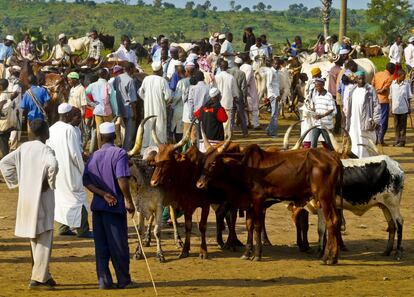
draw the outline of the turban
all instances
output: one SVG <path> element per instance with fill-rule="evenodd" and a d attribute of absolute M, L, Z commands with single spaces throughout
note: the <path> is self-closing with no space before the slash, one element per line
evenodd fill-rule
<path fill-rule="evenodd" d="M 321 69 L 318 67 L 314 67 L 316 68 L 312 68 L 311 71 L 312 76 L 317 76 L 315 75 L 321 74 Z"/>

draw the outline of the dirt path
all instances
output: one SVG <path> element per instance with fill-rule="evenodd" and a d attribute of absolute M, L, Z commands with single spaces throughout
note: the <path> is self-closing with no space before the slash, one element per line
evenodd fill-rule
<path fill-rule="evenodd" d="M 146 249 L 160 296 L 343 296 L 411 296 L 414 289 L 414 215 L 413 211 L 414 167 L 411 148 L 385 147 L 385 152 L 399 161 L 406 172 L 406 180 L 402 206 L 402 214 L 405 220 L 403 245 L 405 250 L 403 259 L 399 261 L 381 255 L 386 245 L 387 236 L 386 229 L 387 225 L 380 209 L 372 209 L 364 217 L 357 217 L 346 211 L 347 229 L 344 239 L 350 251 L 341 253 L 338 266 L 322 266 L 315 256 L 317 235 L 316 226 L 316 217 L 311 216 L 309 236 L 312 247 L 311 253 L 300 253 L 295 245 L 295 230 L 285 206 L 281 204 L 274 206 L 268 211 L 267 224 L 268 233 L 273 246 L 264 248 L 264 259 L 260 263 L 239 260 L 240 252 L 221 251 L 215 245 L 215 226 L 213 217 L 210 213 L 208 232 L 209 260 L 198 259 L 198 231 L 194 222 L 191 257 L 178 261 L 178 251 L 173 243 L 171 229 L 167 229 L 163 234 L 167 263 L 161 264 L 155 260 L 155 249 L 153 245 Z M 120 291 L 98 291 L 97 287 L 93 241 L 55 236 L 51 267 L 51 272 L 59 285 L 54 292 L 32 292 L 27 289 L 31 267 L 28 241 L 13 237 L 17 192 L 8 190 L 4 184 L 0 184 L 0 296 L 152 296 L 153 292 L 144 261 L 131 261 L 131 273 L 133 278 L 141 284 L 139 289 Z M 262 145 L 281 144 L 282 138 L 272 139 L 266 138 L 263 131 L 253 131 L 248 139 L 239 140 L 244 144 L 257 143 Z M 245 242 L 246 236 L 243 219 L 238 219 L 237 231 L 241 240 Z M 135 249 L 136 237 L 130 221 L 130 243 L 131 251 Z M 414 131 L 409 128 L 408 145 L 412 146 L 414 142 Z M 289 121 L 282 121 L 280 131 L 285 131 Z M 387 143 L 392 143 L 392 129 L 386 136 Z M 198 211 L 193 218 L 195 222 L 200 216 Z"/>

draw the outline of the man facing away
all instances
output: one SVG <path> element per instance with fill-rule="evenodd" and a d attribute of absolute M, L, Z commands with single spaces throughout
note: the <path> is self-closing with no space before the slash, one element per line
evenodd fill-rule
<path fill-rule="evenodd" d="M 145 77 L 139 90 L 139 96 L 144 102 L 144 117 L 155 115 L 157 116 L 156 129 L 157 134 L 162 143 L 167 143 L 167 120 L 166 105 L 172 96 L 167 80 L 162 77 L 162 67 L 161 62 L 152 62 L 153 75 Z M 144 149 L 149 146 L 155 145 L 151 137 L 151 127 L 149 123 L 147 123 L 144 130 L 143 147 Z"/>
<path fill-rule="evenodd" d="M 36 119 L 31 122 L 31 128 L 34 135 L 34 140 L 24 143 L 13 152 L 9 154 L 0 161 L 0 169 L 9 188 L 14 188 L 19 187 L 19 192 L 17 208 L 15 234 L 17 237 L 30 238 L 33 262 L 31 280 L 29 284 L 29 288 L 34 289 L 48 289 L 53 288 L 56 284 L 49 272 L 49 263 L 52 249 L 53 233 L 54 210 L 55 202 L 54 195 L 55 179 L 58 172 L 58 164 L 52 149 L 44 144 L 49 137 L 49 132 L 47 123 L 40 119 Z"/>
<path fill-rule="evenodd" d="M 84 163 L 81 150 L 81 142 L 78 134 L 75 129 L 70 123 L 71 122 L 70 113 L 73 107 L 67 103 L 63 103 L 58 106 L 59 121 L 50 127 L 50 137 L 47 143 L 55 152 L 60 169 L 56 179 L 56 184 L 55 197 L 56 201 L 55 210 L 55 221 L 59 222 L 59 235 L 75 235 L 70 228 L 76 228 L 78 237 L 89 238 L 93 238 L 89 228 L 87 207 L 88 207 L 86 194 L 82 182 L 82 177 L 84 169 Z"/>
<path fill-rule="evenodd" d="M 101 134 L 102 148 L 92 154 L 89 159 L 86 165 L 83 177 L 83 183 L 93 194 L 93 198 L 91 206 L 93 223 L 94 236 L 96 259 L 96 269 L 100 289 L 110 289 L 114 287 L 112 276 L 109 267 L 109 260 L 111 259 L 118 281 L 118 288 L 133 288 L 138 285 L 131 280 L 129 269 L 130 262 L 128 241 L 127 212 L 133 215 L 135 211 L 130 192 L 128 179 L 130 175 L 127 152 L 123 149 L 114 146 L 115 135 L 115 124 L 106 122 L 101 124 L 100 128 Z"/>

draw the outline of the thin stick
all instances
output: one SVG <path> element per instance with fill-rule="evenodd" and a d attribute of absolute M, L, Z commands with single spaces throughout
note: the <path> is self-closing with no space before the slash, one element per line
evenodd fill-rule
<path fill-rule="evenodd" d="M 151 270 L 146 256 L 144 251 L 140 235 L 138 230 L 137 225 L 134 218 L 132 218 L 132 220 L 134 224 L 135 229 L 138 237 L 140 247 L 145 260 L 148 271 L 150 276 L 155 293 L 156 296 L 158 296 L 158 294 Z M 135 212 L 137 216 L 138 214 L 136 208 L 135 208 Z M 135 206 L 135 202 L 134 205 Z"/>

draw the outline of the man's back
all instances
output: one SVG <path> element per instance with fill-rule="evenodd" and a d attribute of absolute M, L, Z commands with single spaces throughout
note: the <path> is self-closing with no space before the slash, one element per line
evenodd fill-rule
<path fill-rule="evenodd" d="M 230 74 L 225 71 L 221 71 L 215 78 L 216 83 L 219 90 L 222 96 L 221 105 L 226 109 L 231 109 L 233 106 L 233 101 L 234 97 L 238 97 L 238 95 L 237 84 L 234 77 Z"/>
<path fill-rule="evenodd" d="M 380 103 L 389 103 L 389 89 L 392 82 L 392 76 L 389 71 L 385 70 L 384 71 L 378 72 L 375 74 L 372 82 L 372 85 L 376 91 L 377 90 L 384 89 L 384 92 L 380 93 L 377 94 Z"/>
<path fill-rule="evenodd" d="M 125 207 L 124 198 L 117 181 L 118 178 L 130 176 L 128 164 L 128 157 L 126 151 L 111 144 L 105 143 L 102 148 L 92 154 L 89 159 L 86 165 L 83 180 L 85 186 L 91 185 L 91 184 L 112 195 L 117 199 L 117 205 L 110 207 L 103 198 L 95 194 L 91 206 L 91 211 L 106 211 L 118 213 L 126 213 Z"/>
<path fill-rule="evenodd" d="M 45 119 L 42 113 L 34 101 L 34 100 L 29 93 L 28 89 L 23 96 L 21 104 L 21 108 L 27 110 L 28 112 L 28 120 L 32 121 L 33 120 L 37 118 Z M 43 107 L 44 106 L 46 102 L 50 100 L 49 94 L 47 92 L 45 88 L 38 86 L 32 86 L 31 85 L 30 90 L 32 94 L 42 106 Z"/>

